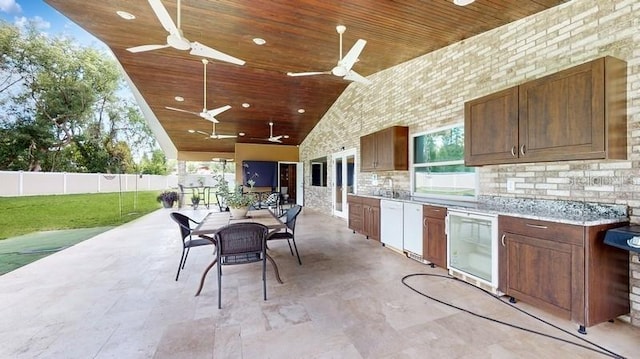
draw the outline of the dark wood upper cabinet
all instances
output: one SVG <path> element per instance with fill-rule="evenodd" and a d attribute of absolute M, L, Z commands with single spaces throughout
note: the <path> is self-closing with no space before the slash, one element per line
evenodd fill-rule
<path fill-rule="evenodd" d="M 408 127 L 404 126 L 395 126 L 364 136 L 360 137 L 361 170 L 363 172 L 398 170 L 408 170 Z"/>
<path fill-rule="evenodd" d="M 465 165 L 470 166 L 507 162 L 512 160 L 517 152 L 518 134 L 518 87 L 514 87 L 465 103 Z"/>
<path fill-rule="evenodd" d="M 524 84 L 465 103 L 465 165 L 476 166 L 493 164 L 590 159 L 626 159 L 627 152 L 626 113 L 626 62 L 612 57 L 604 57 Z"/>

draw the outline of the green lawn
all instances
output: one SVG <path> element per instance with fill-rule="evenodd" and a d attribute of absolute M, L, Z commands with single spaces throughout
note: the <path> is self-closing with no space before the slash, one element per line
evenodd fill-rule
<path fill-rule="evenodd" d="M 0 197 L 0 276 L 15 269 L 83 241 L 119 225 L 158 209 L 162 206 L 155 200 L 159 191 L 150 191 L 146 192 L 126 192 L 121 195 L 117 193 L 16 197 Z"/>
<path fill-rule="evenodd" d="M 125 223 L 162 207 L 156 200 L 159 191 L 137 192 L 113 193 L 58 195 L 15 197 L 0 197 L 0 240 L 39 231 L 116 226 Z"/>

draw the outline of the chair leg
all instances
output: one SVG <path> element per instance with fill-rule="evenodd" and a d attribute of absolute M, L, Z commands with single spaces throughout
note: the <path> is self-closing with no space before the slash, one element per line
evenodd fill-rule
<path fill-rule="evenodd" d="M 221 263 L 220 263 L 222 259 L 220 258 L 217 263 L 217 274 L 218 274 L 217 278 L 218 286 L 218 309 L 221 309 Z"/>
<path fill-rule="evenodd" d="M 301 262 L 297 247 L 295 240 L 295 236 L 294 238 L 292 238 L 294 248 L 295 248 L 296 255 L 300 266 L 301 264 Z"/>
<path fill-rule="evenodd" d="M 183 267 L 183 263 L 185 260 L 185 256 L 184 258 L 185 250 L 183 246 L 181 257 L 178 268 L 177 273 L 175 279 L 175 281 L 178 281 L 180 271 Z"/>
<path fill-rule="evenodd" d="M 290 242 L 288 238 L 287 241 L 287 242 L 290 249 L 290 252 L 292 256 L 294 255 L 292 247 Z"/>
<path fill-rule="evenodd" d="M 262 273 L 263 289 L 263 294 L 265 302 L 267 300 L 266 281 L 266 254 L 264 254 L 262 269 Z"/>
<path fill-rule="evenodd" d="M 185 264 L 189 253 L 190 247 L 186 249 L 186 254 L 184 255 L 184 259 L 182 263 L 182 269 L 184 269 L 184 266 Z M 184 247 L 183 250 L 184 252 Z"/>

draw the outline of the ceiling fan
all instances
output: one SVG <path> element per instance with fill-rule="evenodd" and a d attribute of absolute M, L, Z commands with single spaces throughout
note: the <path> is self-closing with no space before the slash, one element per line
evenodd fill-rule
<path fill-rule="evenodd" d="M 184 36 L 180 26 L 180 0 L 177 0 L 177 27 L 174 23 L 166 9 L 162 4 L 161 0 L 148 0 L 158 19 L 168 34 L 166 39 L 167 43 L 163 45 L 144 45 L 128 48 L 127 50 L 133 53 L 148 51 L 170 47 L 180 50 L 191 50 L 189 54 L 202 57 L 206 57 L 239 65 L 244 65 L 245 61 L 239 59 L 209 47 L 198 42 L 191 42 Z"/>
<path fill-rule="evenodd" d="M 229 135 L 217 134 L 215 128 L 215 122 L 213 122 L 212 125 L 212 131 L 213 132 L 209 133 L 202 131 L 193 131 L 202 134 L 206 136 L 205 139 L 217 139 L 215 140 L 226 139 L 236 138 L 239 136 L 235 135 Z"/>
<path fill-rule="evenodd" d="M 347 80 L 369 85 L 372 82 L 351 69 L 358 60 L 358 57 L 366 45 L 367 41 L 359 38 L 354 45 L 344 57 L 342 57 L 342 34 L 346 31 L 346 27 L 342 25 L 339 25 L 335 28 L 340 36 L 340 55 L 336 66 L 329 71 L 324 71 L 304 72 L 298 73 L 288 72 L 287 76 L 308 76 L 326 74 L 332 74 Z"/>
<path fill-rule="evenodd" d="M 204 101 L 203 108 L 202 112 L 197 112 L 171 107 L 165 106 L 165 108 L 170 110 L 187 113 L 193 114 L 198 116 L 206 120 L 210 121 L 214 123 L 219 123 L 215 116 L 231 108 L 229 104 L 216 109 L 208 110 L 206 108 L 206 76 L 207 72 L 206 67 L 208 63 L 208 59 L 201 59 L 204 66 L 204 91 L 203 95 Z"/>
<path fill-rule="evenodd" d="M 273 136 L 273 127 L 274 123 L 273 122 L 269 122 L 270 130 L 270 134 L 268 138 L 261 138 L 257 140 L 262 140 L 277 143 L 282 143 L 282 138 L 290 138 L 288 137 L 290 136 L 286 135 Z"/>

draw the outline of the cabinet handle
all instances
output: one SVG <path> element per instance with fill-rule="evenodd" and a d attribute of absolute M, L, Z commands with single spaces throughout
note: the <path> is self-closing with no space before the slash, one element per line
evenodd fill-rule
<path fill-rule="evenodd" d="M 526 226 L 539 229 L 546 229 L 549 227 L 542 225 L 538 225 L 526 223 Z"/>
<path fill-rule="evenodd" d="M 503 247 L 507 246 L 505 244 L 505 239 L 506 235 L 504 233 L 501 237 L 501 243 Z"/>
<path fill-rule="evenodd" d="M 520 147 L 520 152 L 522 156 L 525 156 L 526 148 L 524 144 L 523 143 Z"/>
<path fill-rule="evenodd" d="M 423 218 L 423 227 L 425 227 L 426 229 L 427 225 L 426 218 Z"/>
<path fill-rule="evenodd" d="M 511 152 L 512 156 L 515 157 L 516 157 L 516 148 L 518 148 L 514 145 L 513 147 L 512 145 Z"/>

